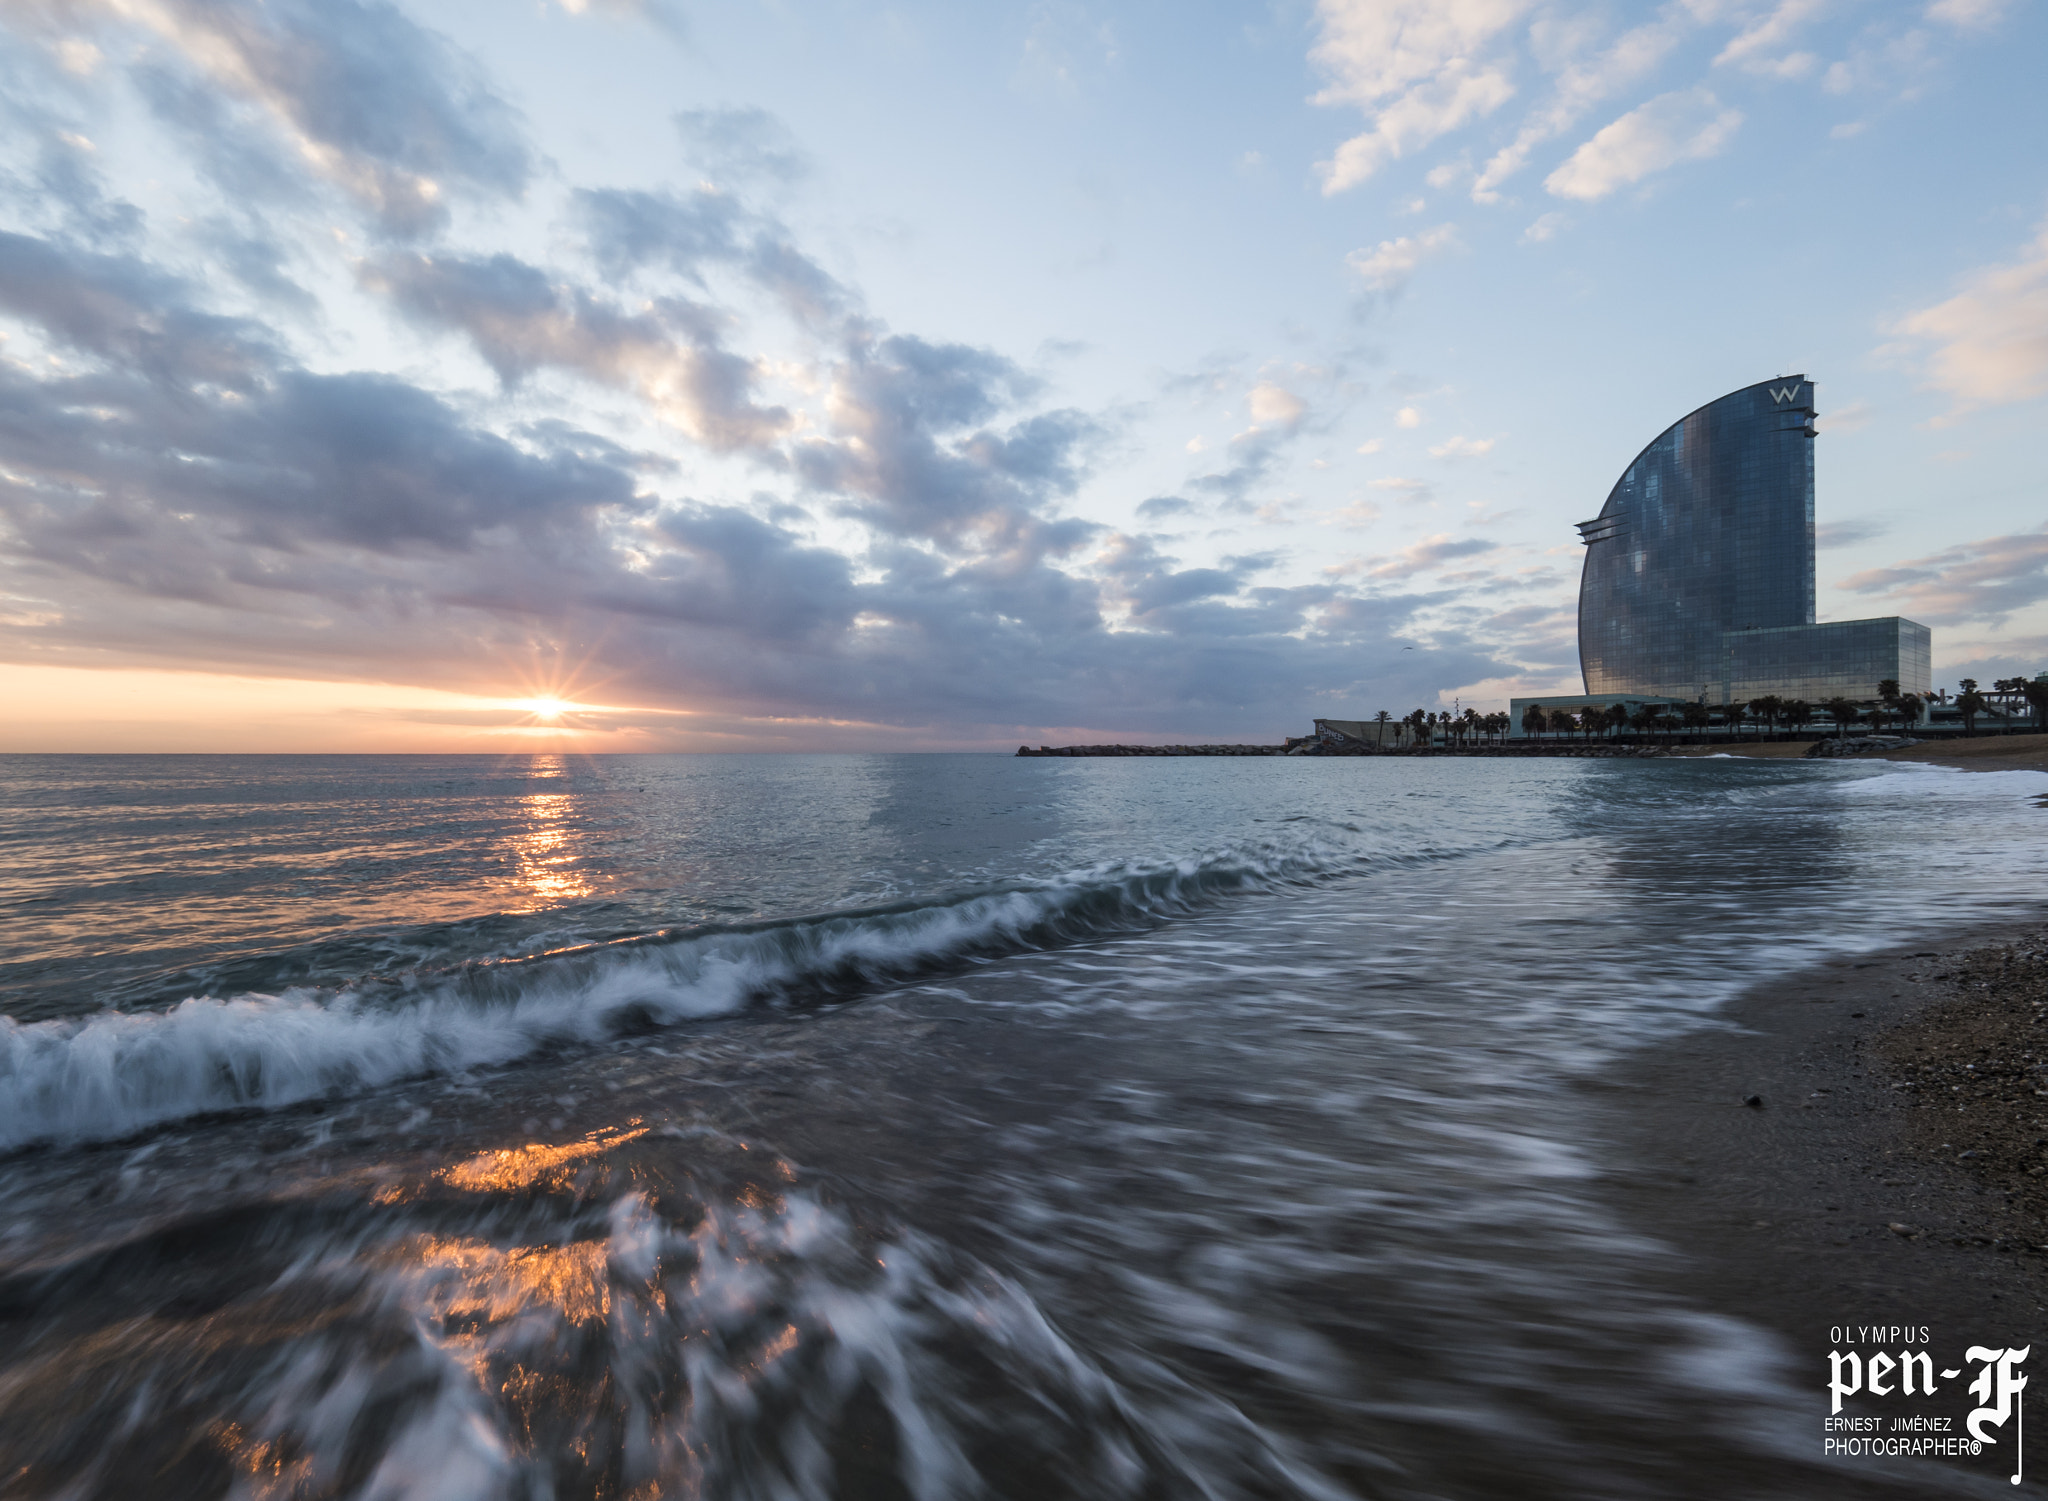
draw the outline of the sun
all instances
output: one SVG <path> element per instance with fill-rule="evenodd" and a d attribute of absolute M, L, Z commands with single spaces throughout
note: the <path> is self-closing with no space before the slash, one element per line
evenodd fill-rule
<path fill-rule="evenodd" d="M 579 705 L 557 698 L 546 697 L 516 700 L 513 706 L 523 710 L 540 719 L 555 720 L 577 709 Z"/>

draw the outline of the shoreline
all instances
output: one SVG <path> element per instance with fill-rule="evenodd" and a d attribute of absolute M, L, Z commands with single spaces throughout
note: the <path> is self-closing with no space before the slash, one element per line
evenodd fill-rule
<path fill-rule="evenodd" d="M 1846 758 L 1855 761 L 1930 764 L 1971 771 L 2027 770 L 2048 772 L 2048 734 L 1987 736 L 1926 742 L 1894 750 Z M 1676 747 L 1670 754 L 1693 758 L 1721 756 L 1749 759 L 1804 759 L 1809 742 L 1740 742 L 1730 745 Z"/>
<path fill-rule="evenodd" d="M 2015 950 L 2033 965 L 2024 982 L 2048 1005 L 2048 911 L 2028 919 L 1971 926 L 1930 941 L 1837 958 L 1751 988 L 1700 1030 L 1624 1059 L 1579 1091 L 1591 1114 L 1585 1141 L 1601 1166 L 1599 1194 L 1628 1225 L 1669 1248 L 1651 1279 L 1684 1302 L 1775 1334 L 1791 1364 L 1776 1373 L 1810 1396 L 1786 1425 L 1822 1457 L 1833 1331 L 1878 1326 L 1928 1329 L 1922 1340 L 1953 1363 L 1967 1345 L 2026 1347 L 2048 1355 L 2048 1212 L 2048 1147 L 2048 1099 L 1990 1062 L 1979 1076 L 1957 1058 L 1990 1059 L 2002 1027 L 2007 1053 L 2034 1041 L 2048 1058 L 2048 1026 L 2021 1033 L 1989 1012 L 2015 1005 L 1977 977 Z M 1873 1483 L 1963 1488 L 1996 1477 L 2003 1491 L 2011 1444 L 1976 1459 L 1864 1459 L 1854 1472 Z M 1973 1404 L 1960 1380 L 1933 1400 L 1849 1396 L 1840 1410 L 1884 1427 L 1912 1412 L 1946 1413 L 1959 1433 Z M 2048 1474 L 2048 1453 L 2036 1445 L 2037 1464 Z"/>

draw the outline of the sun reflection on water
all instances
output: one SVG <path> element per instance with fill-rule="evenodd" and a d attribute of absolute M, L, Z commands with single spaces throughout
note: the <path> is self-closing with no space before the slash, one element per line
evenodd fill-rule
<path fill-rule="evenodd" d="M 518 879 L 537 905 L 545 906 L 589 897 L 594 889 L 583 860 L 578 833 L 571 821 L 576 810 L 576 796 L 566 793 L 535 793 L 521 799 L 518 806 L 527 826 L 512 838 L 512 851 Z M 545 758 L 534 766 L 535 774 L 561 775 L 560 758 Z"/>
<path fill-rule="evenodd" d="M 647 1134 L 649 1127 L 603 1129 L 580 1141 L 557 1145 L 534 1143 L 519 1147 L 480 1153 L 437 1174 L 452 1187 L 474 1192 L 514 1192 L 534 1188 L 557 1192 L 571 1189 L 577 1170 L 593 1158 Z"/>

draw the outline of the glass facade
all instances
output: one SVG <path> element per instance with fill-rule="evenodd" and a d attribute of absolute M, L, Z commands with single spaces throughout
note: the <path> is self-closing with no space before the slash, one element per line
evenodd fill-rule
<path fill-rule="evenodd" d="M 1797 374 L 1732 392 L 1684 417 L 1652 441 L 1622 473 L 1596 520 L 1579 524 L 1587 550 L 1580 599 L 1580 648 L 1586 694 L 1634 693 L 1719 701 L 1726 664 L 1723 634 L 1810 624 L 1814 621 L 1814 386 Z"/>
<path fill-rule="evenodd" d="M 1715 702 L 1744 702 L 1769 693 L 1819 704 L 1836 697 L 1866 702 L 1878 698 L 1877 685 L 1887 679 L 1898 681 L 1901 692 L 1925 696 L 1931 688 L 1931 633 L 1927 627 L 1898 617 L 1878 618 L 1725 634 L 1725 688 Z"/>

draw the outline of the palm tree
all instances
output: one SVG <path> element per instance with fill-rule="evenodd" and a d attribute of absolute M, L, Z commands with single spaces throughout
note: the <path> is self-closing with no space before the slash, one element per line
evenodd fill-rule
<path fill-rule="evenodd" d="M 2036 728 L 2048 727 L 2048 673 L 2027 682 L 2022 691 L 2022 696 L 2033 712 Z"/>
<path fill-rule="evenodd" d="M 1522 727 L 1525 733 L 1540 738 L 1548 723 L 1547 713 L 1540 704 L 1531 703 L 1524 711 L 1522 718 Z"/>
<path fill-rule="evenodd" d="M 1846 740 L 1846 729 L 1849 723 L 1858 718 L 1858 710 L 1854 702 L 1844 697 L 1838 696 L 1828 699 L 1823 706 L 1833 718 L 1838 730 L 1838 738 Z"/>
<path fill-rule="evenodd" d="M 1722 706 L 1722 716 L 1727 735 L 1732 740 L 1738 735 L 1746 712 L 1745 706 L 1737 702 L 1731 702 Z"/>
<path fill-rule="evenodd" d="M 1681 712 L 1682 723 L 1689 730 L 1703 730 L 1711 723 L 1711 714 L 1705 703 L 1694 701 L 1684 705 Z"/>
<path fill-rule="evenodd" d="M 1979 690 L 1977 679 L 1964 678 L 1959 681 L 1960 691 L 1956 699 L 1956 705 L 1963 719 L 1966 733 L 1974 735 L 1976 716 L 1986 708 L 1986 698 Z"/>
<path fill-rule="evenodd" d="M 1771 734 L 1775 737 L 1778 722 L 1784 710 L 1785 701 L 1776 695 L 1766 695 L 1750 701 L 1748 707 L 1750 713 L 1763 722 Z"/>
<path fill-rule="evenodd" d="M 1660 712 L 1659 706 L 1645 703 L 1638 706 L 1629 717 L 1628 724 L 1641 733 L 1648 733 L 1656 727 Z"/>
<path fill-rule="evenodd" d="M 1374 716 L 1373 721 L 1378 727 L 1375 743 L 1376 748 L 1384 750 L 1388 724 L 1391 719 L 1390 712 L 1382 707 Z"/>
<path fill-rule="evenodd" d="M 1902 731 L 1918 721 L 1925 707 L 1924 701 L 1918 695 L 1904 695 L 1899 699 L 1896 709 Z"/>
<path fill-rule="evenodd" d="M 1608 727 L 1611 739 L 1614 732 L 1626 726 L 1629 721 L 1629 712 L 1625 705 L 1617 703 L 1609 706 L 1605 713 L 1605 721 Z"/>
<path fill-rule="evenodd" d="M 1781 710 L 1788 725 L 1795 729 L 1803 728 L 1812 721 L 1813 715 L 1811 706 L 1804 700 L 1795 699 L 1783 704 Z"/>

